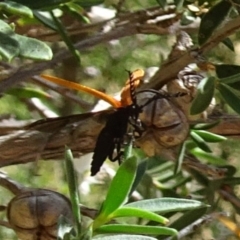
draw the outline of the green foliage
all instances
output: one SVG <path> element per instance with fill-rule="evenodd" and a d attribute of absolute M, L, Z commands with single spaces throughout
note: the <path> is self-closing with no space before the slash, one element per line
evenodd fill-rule
<path fill-rule="evenodd" d="M 11 27 L 6 23 L 4 21 L 0 20 L 0 55 L 4 60 L 11 61 L 14 57 L 21 56 L 19 57 L 29 58 L 37 60 L 50 60 L 52 57 L 52 52 L 50 47 L 44 43 L 38 40 L 19 35 L 20 34 L 15 34 Z"/>
<path fill-rule="evenodd" d="M 132 187 L 137 170 L 137 161 L 136 157 L 130 157 L 122 163 L 112 181 L 109 188 L 106 198 L 101 207 L 96 218 L 93 221 L 87 228 L 80 230 L 80 226 L 77 227 L 75 235 L 73 232 L 73 228 L 69 225 L 68 221 L 63 218 L 59 220 L 58 238 L 62 240 L 79 239 L 93 239 L 98 239 L 98 235 L 105 234 L 125 234 L 127 235 L 121 235 L 123 239 L 129 239 L 130 235 L 127 234 L 135 234 L 141 239 L 141 234 L 146 235 L 177 235 L 177 231 L 173 228 L 163 226 L 139 225 L 133 224 L 107 223 L 120 217 L 137 217 L 146 219 L 157 223 L 166 225 L 169 219 L 157 214 L 162 213 L 194 210 L 202 208 L 206 209 L 207 206 L 199 201 L 186 199 L 164 198 L 152 199 L 139 201 L 127 204 L 125 204 L 128 200 L 130 191 Z M 81 219 L 79 215 L 80 210 L 79 209 L 80 203 L 78 194 L 78 190 L 76 186 L 75 173 L 72 164 L 73 158 L 69 149 L 66 149 L 66 166 L 68 183 L 76 226 L 81 223 Z M 146 237 L 145 239 L 150 239 L 152 238 Z"/>
<path fill-rule="evenodd" d="M 218 27 L 224 20 L 227 16 L 232 6 L 233 5 L 229 2 L 224 0 L 222 0 L 210 9 L 204 16 L 200 24 L 198 36 L 198 41 L 200 45 L 204 44 Z"/>
<path fill-rule="evenodd" d="M 211 102 L 212 99 L 214 94 L 215 78 L 213 77 L 207 77 L 202 80 L 198 86 L 197 91 L 197 95 L 194 99 L 191 107 L 190 112 L 192 115 L 201 113 L 202 112 L 208 107 Z"/>

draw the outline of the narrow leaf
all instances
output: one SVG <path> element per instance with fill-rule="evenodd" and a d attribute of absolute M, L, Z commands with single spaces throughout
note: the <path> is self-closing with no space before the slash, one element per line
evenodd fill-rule
<path fill-rule="evenodd" d="M 125 206 L 118 209 L 113 213 L 113 216 L 114 218 L 119 217 L 138 217 L 154 221 L 158 222 L 165 225 L 166 224 L 169 222 L 167 218 L 161 216 L 152 212 L 139 208 Z"/>
<path fill-rule="evenodd" d="M 170 227 L 174 228 L 180 231 L 182 229 L 191 224 L 200 218 L 206 213 L 207 209 L 207 207 L 204 207 L 200 209 L 195 209 L 186 213 L 181 217 L 177 220 L 171 224 L 170 223 Z"/>
<path fill-rule="evenodd" d="M 233 43 L 230 38 L 226 38 L 221 42 L 226 46 L 232 51 L 235 52 L 234 46 Z"/>
<path fill-rule="evenodd" d="M 214 94 L 215 80 L 215 78 L 213 77 L 206 77 L 208 78 L 204 78 L 199 84 L 197 90 L 197 94 L 191 105 L 190 112 L 192 115 L 201 113 L 202 112 L 208 107 L 211 102 L 212 99 Z"/>
<path fill-rule="evenodd" d="M 240 72 L 237 72 L 239 73 L 223 78 L 221 78 L 219 79 L 220 83 L 227 84 L 237 83 L 240 82 Z"/>
<path fill-rule="evenodd" d="M 186 199 L 168 198 L 157 198 L 155 199 L 143 200 L 131 203 L 124 205 L 127 207 L 133 207 L 142 209 L 153 212 L 164 213 L 171 212 L 184 211 L 194 209 L 202 208 L 206 206 L 205 204 L 195 200 Z"/>
<path fill-rule="evenodd" d="M 193 130 L 191 130 L 190 135 L 192 139 L 197 145 L 199 148 L 206 152 L 207 152 L 211 153 L 212 151 L 208 145 L 206 143 L 203 138 L 199 135 Z"/>
<path fill-rule="evenodd" d="M 238 65 L 221 64 L 217 64 L 216 66 L 215 64 L 216 73 L 219 78 L 226 78 L 230 76 L 235 75 L 240 73 L 240 66 Z"/>
<path fill-rule="evenodd" d="M 240 114 L 240 91 L 236 90 L 229 86 L 225 84 L 219 84 L 218 87 L 219 91 L 224 99 L 231 108 L 235 111 Z"/>
<path fill-rule="evenodd" d="M 166 227 L 154 226 L 144 226 L 134 225 L 114 224 L 110 224 L 108 225 L 101 226 L 101 227 L 97 229 L 98 234 L 99 233 L 129 233 L 133 234 L 160 235 L 177 235 L 178 232 L 175 229 Z"/>
<path fill-rule="evenodd" d="M 158 240 L 155 238 L 146 236 L 136 235 L 131 234 L 131 235 L 124 234 L 112 235 L 108 235 L 110 234 L 106 235 L 101 234 L 96 236 L 95 237 L 94 235 L 93 240 L 99 240 L 97 239 L 102 240 Z"/>
<path fill-rule="evenodd" d="M 81 231 L 81 227 L 80 224 L 81 220 L 80 207 L 79 209 L 80 203 L 80 198 L 78 190 L 76 175 L 73 165 L 73 158 L 71 150 L 68 148 L 66 148 L 65 153 L 65 166 L 66 170 L 67 180 L 70 196 L 71 201 L 72 205 L 73 214 L 77 228 L 77 236 L 80 236 Z"/>
<path fill-rule="evenodd" d="M 196 133 L 201 137 L 207 142 L 219 142 L 227 140 L 227 138 L 223 136 L 212 133 L 207 131 L 201 130 L 192 130 Z"/>
<path fill-rule="evenodd" d="M 195 124 L 195 125 L 191 127 L 191 129 L 196 130 L 205 130 L 210 129 L 216 126 L 220 123 L 220 120 L 215 121 L 210 123 L 201 123 Z"/>
<path fill-rule="evenodd" d="M 203 159 L 205 159 L 208 163 L 216 165 L 225 165 L 226 163 L 227 162 L 223 159 L 208 152 L 204 151 L 201 149 L 197 147 L 192 149 L 191 148 L 190 152 L 197 157 Z"/>
<path fill-rule="evenodd" d="M 200 45 L 204 44 L 209 38 L 217 27 L 222 23 L 227 16 L 232 6 L 230 2 L 228 1 L 222 0 L 222 1 L 218 3 L 214 6 L 204 15 L 200 24 L 198 37 L 198 41 Z"/>
<path fill-rule="evenodd" d="M 181 170 L 182 162 L 183 162 L 186 148 L 186 141 L 184 141 L 180 146 L 178 154 L 177 159 L 174 170 L 174 174 L 176 174 Z"/>
<path fill-rule="evenodd" d="M 49 12 L 43 12 L 35 10 L 33 12 L 35 18 L 37 19 L 43 24 L 47 27 L 55 31 L 57 31 L 57 28 L 50 15 Z"/>
<path fill-rule="evenodd" d="M 142 179 L 147 169 L 148 165 L 148 159 L 143 161 L 139 164 L 138 163 L 136 174 L 136 176 L 132 185 L 131 192 L 130 190 L 129 196 L 131 196 L 131 195 L 138 185 Z"/>
<path fill-rule="evenodd" d="M 94 221 L 93 223 L 93 227 L 94 229 L 105 223 L 105 222 L 109 220 L 111 214 L 122 205 L 123 205 L 126 200 L 131 189 L 136 175 L 137 165 L 137 161 L 136 157 L 131 157 L 123 162 L 120 166 L 115 176 L 112 181 L 110 186 L 105 200 L 103 203 L 102 207 L 98 216 Z"/>

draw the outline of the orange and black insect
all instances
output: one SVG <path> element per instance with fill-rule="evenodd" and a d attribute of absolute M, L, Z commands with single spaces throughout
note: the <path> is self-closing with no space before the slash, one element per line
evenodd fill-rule
<path fill-rule="evenodd" d="M 144 70 L 137 70 L 133 72 L 129 72 L 129 78 L 126 83 L 126 84 L 121 93 L 121 100 L 119 101 L 112 97 L 96 90 L 76 83 L 67 81 L 59 78 L 46 75 L 42 75 L 42 77 L 48 80 L 68 88 L 74 89 L 87 92 L 110 103 L 116 110 L 111 114 L 110 114 L 105 126 L 101 131 L 97 139 L 96 144 L 94 151 L 93 158 L 91 166 L 91 175 L 95 175 L 100 169 L 104 161 L 108 158 L 112 161 L 120 161 L 121 155 L 121 148 L 126 132 L 127 134 L 128 122 L 137 130 L 138 120 L 138 116 L 141 110 L 138 106 L 137 103 L 135 88 L 140 84 L 140 82 L 144 75 Z M 114 158 L 114 152 L 116 148 L 117 154 Z"/>
<path fill-rule="evenodd" d="M 143 90 L 136 93 L 136 88 L 140 83 L 144 75 L 144 70 L 137 70 L 133 72 L 129 72 L 129 78 L 126 83 L 126 84 L 121 93 L 121 100 L 119 101 L 112 97 L 96 90 L 82 85 L 54 77 L 46 75 L 42 75 L 42 77 L 48 80 L 68 88 L 74 89 L 87 92 L 110 103 L 115 109 L 113 113 L 110 114 L 105 126 L 101 131 L 98 136 L 95 147 L 92 161 L 91 166 L 91 176 L 95 175 L 100 169 L 102 165 L 107 158 L 112 161 L 121 161 L 121 148 L 125 137 L 128 131 L 128 126 L 131 125 L 134 133 L 139 137 L 141 136 L 144 127 L 139 119 L 139 115 L 142 111 L 144 107 L 154 100 L 161 98 L 176 97 L 184 95 L 179 93 L 173 95 L 165 94 L 155 90 Z M 137 99 L 136 95 L 143 92 L 149 92 L 154 93 L 154 96 L 147 100 L 144 104 L 139 106 L 137 103 Z M 114 152 L 116 149 L 116 155 L 114 158 Z"/>

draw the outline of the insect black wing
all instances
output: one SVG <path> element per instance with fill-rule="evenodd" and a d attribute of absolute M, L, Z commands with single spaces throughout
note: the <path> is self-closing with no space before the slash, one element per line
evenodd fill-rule
<path fill-rule="evenodd" d="M 123 141 L 124 135 L 126 134 L 127 130 L 129 116 L 130 112 L 130 108 L 128 107 L 124 107 L 126 108 L 121 108 L 117 109 L 114 113 L 110 115 L 108 120 L 105 126 L 100 133 L 97 139 L 96 144 L 94 151 L 93 160 L 91 164 L 91 174 L 92 176 L 96 174 L 100 169 L 104 161 L 108 158 L 112 161 L 114 161 L 118 160 L 119 150 Z M 113 154 L 116 147 L 117 151 L 117 157 L 113 159 Z"/>

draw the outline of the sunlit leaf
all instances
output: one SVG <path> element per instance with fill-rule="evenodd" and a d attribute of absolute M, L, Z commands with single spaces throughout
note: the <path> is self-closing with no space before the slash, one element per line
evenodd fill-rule
<path fill-rule="evenodd" d="M 204 78 L 199 84 L 197 90 L 197 94 L 192 103 L 190 110 L 190 112 L 192 115 L 201 113 L 202 112 L 208 107 L 211 102 L 212 99 L 214 94 L 215 80 L 215 78 L 213 77 L 206 77 L 208 78 Z"/>
<path fill-rule="evenodd" d="M 214 6 L 204 15 L 200 24 L 198 36 L 198 41 L 200 45 L 204 44 L 209 38 L 215 30 L 224 20 L 227 16 L 232 6 L 232 4 L 228 1 L 222 0 L 222 1 L 218 3 Z"/>
<path fill-rule="evenodd" d="M 99 213 L 98 217 L 94 220 L 93 225 L 94 229 L 98 227 L 107 221 L 108 221 L 111 214 L 122 205 L 123 205 L 126 200 L 131 189 L 136 175 L 137 165 L 137 161 L 136 157 L 131 157 L 123 162 L 120 166 L 115 176 L 112 181 L 107 194 L 105 201 L 104 201 Z"/>
<path fill-rule="evenodd" d="M 111 234 L 105 235 L 101 234 L 96 236 L 95 237 L 94 235 L 93 240 L 99 240 L 97 239 L 102 240 L 158 240 L 155 238 L 147 236 L 135 235 L 131 234 L 131 235 L 124 234 L 110 235 Z"/>
<path fill-rule="evenodd" d="M 193 130 L 191 130 L 190 135 L 192 140 L 196 143 L 198 147 L 206 152 L 207 152 L 211 153 L 212 151 L 203 138 L 199 135 Z"/>
<path fill-rule="evenodd" d="M 236 90 L 235 89 L 231 87 L 226 84 L 222 84 L 222 83 L 218 85 L 218 89 L 224 99 L 231 108 L 235 111 L 240 114 L 240 91 Z"/>
<path fill-rule="evenodd" d="M 52 53 L 51 49 L 48 45 L 43 42 L 36 39 L 30 38 L 16 34 L 12 37 L 19 42 L 20 47 L 20 51 L 19 55 L 26 58 L 29 58 L 37 60 L 50 60 L 52 57 Z"/>
<path fill-rule="evenodd" d="M 101 227 L 97 229 L 98 234 L 99 233 L 126 233 L 137 234 L 156 235 L 177 235 L 178 232 L 175 229 L 166 227 L 154 226 L 146 226 L 134 225 L 128 224 L 130 225 L 120 224 L 110 224 L 108 225 L 101 226 Z"/>
<path fill-rule="evenodd" d="M 175 166 L 174 173 L 177 174 L 181 169 L 182 163 L 184 158 L 186 147 L 186 141 L 184 141 L 180 146 L 179 152 L 178 153 L 177 160 Z"/>
<path fill-rule="evenodd" d="M 184 211 L 189 210 L 201 208 L 206 206 L 205 204 L 195 200 L 187 199 L 167 198 L 157 198 L 155 199 L 143 200 L 130 203 L 125 205 L 127 207 L 133 207 L 143 209 L 148 211 L 160 213 L 160 214 L 170 212 Z"/>
<path fill-rule="evenodd" d="M 196 133 L 203 139 L 207 142 L 219 142 L 227 140 L 227 138 L 223 136 L 212 133 L 207 131 L 201 130 L 192 130 Z"/>
<path fill-rule="evenodd" d="M 0 11 L 3 10 L 14 15 L 24 16 L 29 17 L 33 17 L 33 13 L 32 13 L 31 9 L 21 4 L 17 3 L 13 1 L 7 1 L 5 0 L 4 2 L 0 2 Z"/>
<path fill-rule="evenodd" d="M 8 60 L 10 60 L 14 57 L 18 55 L 22 57 L 23 57 L 40 60 L 50 60 L 52 57 L 52 52 L 50 47 L 46 44 L 36 39 L 26 37 L 21 35 L 15 34 L 9 25 L 4 22 L 5 21 L 0 20 L 0 34 L 1 32 L 0 44 L 4 44 L 3 47 L 5 47 L 5 51 L 5 55 L 8 56 Z M 9 54 L 9 56 L 7 55 L 6 54 Z"/>
<path fill-rule="evenodd" d="M 169 222 L 167 218 L 161 216 L 150 211 L 145 210 L 140 208 L 131 207 L 127 206 L 125 206 L 116 210 L 113 215 L 114 218 L 119 217 L 138 217 L 150 220 L 161 223 L 162 224 L 166 224 Z"/>
<path fill-rule="evenodd" d="M 218 165 L 225 165 L 226 163 L 226 161 L 220 157 L 216 156 L 197 147 L 195 148 L 190 150 L 191 153 L 197 157 L 203 159 L 205 159 L 208 163 Z"/>
<path fill-rule="evenodd" d="M 205 130 L 210 129 L 216 126 L 220 123 L 220 120 L 215 121 L 210 123 L 199 123 L 192 126 L 191 129 L 198 130 Z"/>

